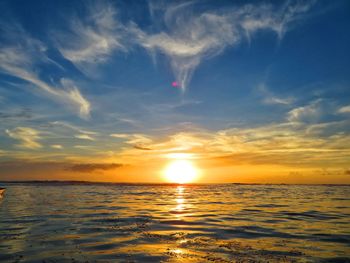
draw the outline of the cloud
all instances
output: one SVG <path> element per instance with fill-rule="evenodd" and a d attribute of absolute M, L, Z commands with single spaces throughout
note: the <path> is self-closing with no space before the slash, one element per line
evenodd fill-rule
<path fill-rule="evenodd" d="M 7 180 L 11 181 L 16 180 L 22 180 L 26 181 L 31 180 L 51 180 L 74 181 L 81 181 L 83 174 L 84 180 L 91 181 L 95 181 L 98 179 L 110 181 L 113 177 L 113 175 L 108 179 L 100 177 L 94 177 L 92 172 L 95 172 L 96 175 L 105 171 L 110 171 L 113 173 L 113 170 L 123 167 L 123 164 L 116 163 L 110 162 L 112 163 L 86 163 L 63 161 L 55 161 L 23 159 L 19 159 L 0 162 L 0 180 Z"/>
<path fill-rule="evenodd" d="M 350 105 L 346 105 L 348 106 L 344 106 L 340 108 L 339 107 L 338 113 L 350 113 Z"/>
<path fill-rule="evenodd" d="M 111 170 L 119 168 L 125 165 L 117 163 L 84 163 L 82 164 L 75 164 L 67 168 L 67 170 L 73 171 L 76 172 L 92 172 L 98 170 L 103 170 L 103 171 L 107 170 Z"/>
<path fill-rule="evenodd" d="M 295 108 L 288 112 L 287 116 L 287 120 L 291 122 L 314 122 L 318 120 L 321 116 L 322 110 L 321 104 L 322 100 L 316 100 L 307 105 Z"/>
<path fill-rule="evenodd" d="M 152 150 L 152 148 L 146 147 L 142 145 L 138 144 L 133 146 L 135 149 L 142 150 Z"/>
<path fill-rule="evenodd" d="M 89 131 L 76 126 L 71 124 L 67 122 L 59 121 L 53 121 L 55 122 L 50 122 L 50 124 L 59 126 L 73 130 L 78 132 L 82 134 L 93 135 L 97 135 L 98 133 L 93 131 Z"/>
<path fill-rule="evenodd" d="M 33 117 L 30 109 L 22 109 L 22 110 L 15 112 L 0 112 L 0 119 L 5 120 L 10 120 L 15 119 L 13 120 L 20 119 L 31 119 Z"/>
<path fill-rule="evenodd" d="M 79 149 L 85 150 L 89 150 L 89 151 L 93 150 L 94 147 L 86 145 L 74 145 L 74 148 Z"/>
<path fill-rule="evenodd" d="M 95 139 L 89 135 L 87 134 L 78 134 L 74 136 L 76 138 L 86 140 L 94 141 Z"/>
<path fill-rule="evenodd" d="M 92 66 L 106 62 L 114 51 L 125 51 L 127 50 L 123 42 L 123 37 L 122 33 L 123 27 L 116 19 L 117 13 L 114 7 L 106 2 L 98 1 L 86 6 L 86 10 L 87 14 L 82 18 L 75 17 L 73 18 L 69 18 L 69 29 L 64 32 L 59 32 L 55 34 L 56 38 L 55 40 L 59 50 L 64 57 L 75 65 L 79 69 L 86 73 L 91 73 L 91 68 Z"/>
<path fill-rule="evenodd" d="M 286 1 L 280 6 L 275 6 L 268 4 L 262 4 L 258 7 L 251 5 L 247 5 L 242 8 L 239 13 L 242 15 L 242 19 L 241 24 L 247 35 L 249 39 L 256 31 L 268 29 L 274 31 L 277 35 L 280 40 L 288 30 L 292 22 L 302 18 L 303 14 L 310 10 L 311 7 L 315 4 L 316 0 L 312 0 L 310 1 Z"/>
<path fill-rule="evenodd" d="M 126 144 L 132 145 L 134 149 L 146 151 L 150 151 L 154 149 L 148 146 L 153 143 L 153 141 L 149 136 L 142 134 L 110 134 L 110 136 L 116 138 L 123 139 Z"/>
<path fill-rule="evenodd" d="M 82 118 L 88 118 L 90 113 L 90 103 L 81 94 L 79 90 L 72 81 L 64 78 L 61 78 L 60 87 L 55 87 L 40 79 L 37 72 L 39 65 L 44 64 L 51 63 L 46 54 L 47 47 L 39 41 L 32 38 L 26 34 L 20 26 L 14 26 L 12 27 L 4 27 L 8 30 L 5 33 L 8 38 L 8 44 L 0 46 L 0 70 L 8 74 L 23 80 L 32 84 L 47 96 L 53 99 L 71 107 L 78 112 Z"/>
<path fill-rule="evenodd" d="M 188 3 L 171 6 L 166 9 L 163 17 L 167 30 L 154 34 L 148 34 L 139 30 L 137 35 L 140 44 L 153 54 L 158 52 L 165 55 L 169 60 L 176 79 L 179 83 L 181 88 L 185 90 L 191 78 L 194 71 L 204 58 L 214 56 L 222 52 L 225 47 L 234 43 L 239 40 L 234 33 L 235 30 L 230 22 L 230 17 L 227 15 L 221 15 L 208 13 L 204 13 L 197 15 L 192 15 L 189 9 L 193 9 L 191 3 Z"/>
<path fill-rule="evenodd" d="M 295 99 L 293 97 L 281 98 L 276 96 L 267 88 L 265 84 L 261 84 L 258 86 L 258 90 L 263 96 L 263 102 L 264 104 L 273 105 L 289 105 L 293 103 Z"/>
<path fill-rule="evenodd" d="M 101 166 L 98 160 L 105 160 L 107 164 L 114 163 L 127 163 L 133 165 L 139 165 L 165 162 L 170 158 L 190 158 L 196 161 L 199 165 L 219 167 L 223 166 L 252 165 L 271 165 L 282 166 L 290 168 L 313 169 L 325 167 L 335 168 L 346 167 L 349 162 L 350 148 L 349 121 L 344 120 L 340 121 L 326 122 L 313 124 L 301 122 L 289 122 L 277 124 L 269 124 L 260 126 L 233 128 L 213 131 L 199 128 L 186 132 L 173 132 L 165 136 L 151 137 L 147 134 L 131 134 L 117 133 L 110 136 L 125 142 L 124 146 L 118 151 L 107 151 L 106 145 L 94 146 L 76 145 L 71 148 L 83 149 L 87 156 L 78 156 L 70 155 L 64 157 L 79 165 L 72 169 L 84 172 L 90 170 L 100 170 L 107 169 L 108 165 Z M 31 153 L 30 157 L 36 160 L 47 158 L 47 154 L 43 155 Z M 113 150 L 116 146 L 111 138 L 105 140 Z M 66 152 L 71 149 L 66 148 Z"/>
<path fill-rule="evenodd" d="M 122 139 L 127 138 L 131 135 L 127 134 L 110 134 L 111 137 L 118 138 L 124 138 Z"/>
<path fill-rule="evenodd" d="M 121 156 L 127 156 L 132 158 L 134 157 L 143 159 L 144 158 L 154 157 L 161 158 L 168 158 L 169 154 L 179 154 L 186 153 L 190 151 L 197 151 L 203 150 L 202 153 L 206 152 L 205 144 L 208 143 L 208 138 L 206 138 L 204 134 L 198 133 L 184 132 L 180 132 L 168 136 L 168 137 L 160 139 L 151 139 L 148 135 L 142 134 L 138 134 L 136 139 L 132 134 L 128 140 L 126 136 L 126 143 L 132 145 L 132 148 L 126 148 L 121 152 Z M 117 134 L 117 136 L 112 136 L 115 137 L 120 138 L 122 134 Z"/>
<path fill-rule="evenodd" d="M 127 144 L 136 145 L 146 145 L 152 143 L 153 140 L 148 136 L 141 134 L 110 134 L 111 137 L 125 139 L 125 141 Z"/>
<path fill-rule="evenodd" d="M 42 147 L 42 145 L 37 141 L 41 139 L 40 134 L 40 132 L 34 129 L 27 127 L 18 127 L 12 130 L 6 130 L 6 133 L 12 138 L 20 141 L 20 144 L 17 145 L 18 147 L 32 149 L 37 149 Z"/>
<path fill-rule="evenodd" d="M 235 46 L 245 37 L 251 38 L 254 33 L 260 30 L 268 30 L 276 33 L 280 40 L 287 30 L 290 24 L 301 17 L 301 15 L 309 10 L 312 5 L 312 1 L 305 4 L 295 3 L 291 5 L 289 1 L 281 6 L 275 6 L 268 4 L 254 5 L 244 5 L 238 8 L 234 8 L 223 10 L 200 11 L 196 10 L 195 2 L 178 3 L 158 6 L 151 4 L 150 9 L 151 16 L 154 20 L 155 25 L 163 24 L 165 29 L 155 33 L 148 33 L 140 29 L 136 26 L 129 28 L 134 34 L 138 43 L 150 52 L 152 56 L 159 54 L 165 55 L 169 59 L 171 67 L 176 79 L 180 83 L 180 87 L 185 90 L 189 83 L 194 71 L 200 63 L 204 60 L 221 54 L 223 50 L 229 46 Z"/>
<path fill-rule="evenodd" d="M 56 149 L 63 149 L 63 146 L 62 145 L 54 144 L 56 145 L 51 145 L 51 148 Z"/>
<path fill-rule="evenodd" d="M 61 93 L 61 97 L 66 98 L 78 106 L 79 115 L 83 118 L 87 119 L 90 115 L 91 105 L 90 107 L 90 102 L 84 98 L 81 94 L 79 90 L 75 85 L 74 82 L 68 79 L 62 78 L 61 81 L 62 86 L 68 91 L 59 92 Z"/>
<path fill-rule="evenodd" d="M 262 101 L 266 104 L 270 104 L 273 105 L 277 104 L 284 105 L 290 105 L 294 100 L 291 98 L 280 98 L 272 96 L 271 97 L 267 97 Z"/>
<path fill-rule="evenodd" d="M 341 120 L 341 121 L 321 122 L 322 123 L 309 124 L 305 131 L 306 131 L 307 134 L 314 136 L 323 136 L 321 137 L 328 136 L 332 135 L 331 136 L 335 137 L 339 135 L 338 133 L 344 133 L 349 131 L 350 125 L 350 120 Z"/>
<path fill-rule="evenodd" d="M 174 133 L 165 137 L 155 138 L 145 146 L 151 150 L 141 150 L 133 144 L 129 147 L 123 147 L 118 156 L 124 158 L 123 162 L 134 163 L 138 163 L 156 161 L 169 158 L 170 155 L 183 156 L 191 156 L 190 158 L 206 164 L 211 161 L 216 162 L 218 166 L 223 165 L 263 165 L 267 164 L 272 165 L 278 165 L 292 167 L 321 167 L 325 165 L 332 167 L 341 167 L 345 165 L 349 162 L 350 146 L 350 138 L 347 132 L 349 126 L 349 122 L 340 121 L 336 122 L 330 122 L 311 124 L 300 122 L 289 122 L 278 124 L 270 124 L 256 127 L 236 128 L 225 129 L 216 131 L 209 131 L 202 129 L 195 131 Z M 142 137 L 148 137 L 145 133 Z"/>

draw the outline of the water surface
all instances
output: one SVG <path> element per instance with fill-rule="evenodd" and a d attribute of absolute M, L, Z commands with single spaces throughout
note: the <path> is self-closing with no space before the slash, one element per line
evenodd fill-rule
<path fill-rule="evenodd" d="M 244 185 L 209 185 L 187 186 L 153 185 L 79 184 L 9 184 L 3 184 L 7 189 L 5 197 L 0 203 L 0 262 L 198 262 L 350 262 L 350 186 Z"/>

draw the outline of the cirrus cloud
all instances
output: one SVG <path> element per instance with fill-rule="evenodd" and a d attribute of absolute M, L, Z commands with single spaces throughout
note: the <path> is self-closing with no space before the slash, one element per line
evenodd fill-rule
<path fill-rule="evenodd" d="M 4 26 L 3 32 L 5 32 L 7 39 L 7 44 L 0 45 L 0 71 L 13 76 L 31 84 L 45 95 L 62 104 L 67 105 L 78 112 L 79 116 L 83 118 L 88 118 L 90 114 L 90 103 L 80 92 L 78 88 L 73 81 L 65 78 L 61 78 L 60 84 L 56 86 L 52 85 L 41 79 L 37 72 L 40 65 L 49 63 L 53 63 L 46 54 L 47 48 L 42 42 L 31 37 L 18 25 L 14 25 L 12 26 Z"/>
<path fill-rule="evenodd" d="M 155 25 L 164 24 L 164 29 L 159 31 L 148 33 L 140 29 L 136 26 L 129 28 L 135 34 L 137 42 L 154 56 L 156 54 L 161 54 L 168 58 L 175 77 L 183 91 L 186 89 L 196 68 L 205 60 L 218 55 L 227 47 L 237 45 L 246 37 L 250 40 L 257 31 L 263 30 L 275 32 L 280 40 L 288 30 L 290 25 L 295 21 L 301 18 L 303 14 L 310 9 L 315 1 L 308 1 L 303 3 L 287 1 L 285 4 L 277 6 L 270 4 L 251 5 L 247 4 L 237 8 L 232 8 L 225 10 L 196 11 L 196 2 L 174 3 L 157 6 L 153 4 L 150 5 L 150 11 Z"/>
<path fill-rule="evenodd" d="M 117 19 L 117 11 L 110 3 L 100 1 L 86 6 L 86 14 L 83 18 L 75 16 L 69 18 L 69 24 L 68 29 L 64 33 L 59 31 L 55 33 L 55 41 L 58 49 L 65 58 L 70 61 L 80 70 L 85 73 L 92 74 L 97 64 L 105 63 L 110 57 L 113 52 L 117 50 L 125 52 L 127 50 L 123 42 L 124 41 L 122 33 L 123 26 Z"/>

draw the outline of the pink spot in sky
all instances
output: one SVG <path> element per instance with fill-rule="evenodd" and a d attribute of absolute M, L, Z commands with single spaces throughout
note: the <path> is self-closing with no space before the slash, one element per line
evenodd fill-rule
<path fill-rule="evenodd" d="M 174 81 L 173 83 L 172 81 L 172 86 L 174 87 L 178 87 L 179 86 L 178 82 Z"/>

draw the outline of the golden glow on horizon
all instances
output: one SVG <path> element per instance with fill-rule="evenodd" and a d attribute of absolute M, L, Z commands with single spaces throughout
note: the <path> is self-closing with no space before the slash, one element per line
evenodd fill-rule
<path fill-rule="evenodd" d="M 165 157 L 171 159 L 192 159 L 194 158 L 194 154 L 188 153 L 168 153 L 170 154 L 166 154 Z"/>
<path fill-rule="evenodd" d="M 174 160 L 167 166 L 164 172 L 165 174 L 166 179 L 168 182 L 182 184 L 186 183 L 190 183 L 196 180 L 198 175 L 198 170 L 194 166 L 191 161 L 187 160 Z"/>

